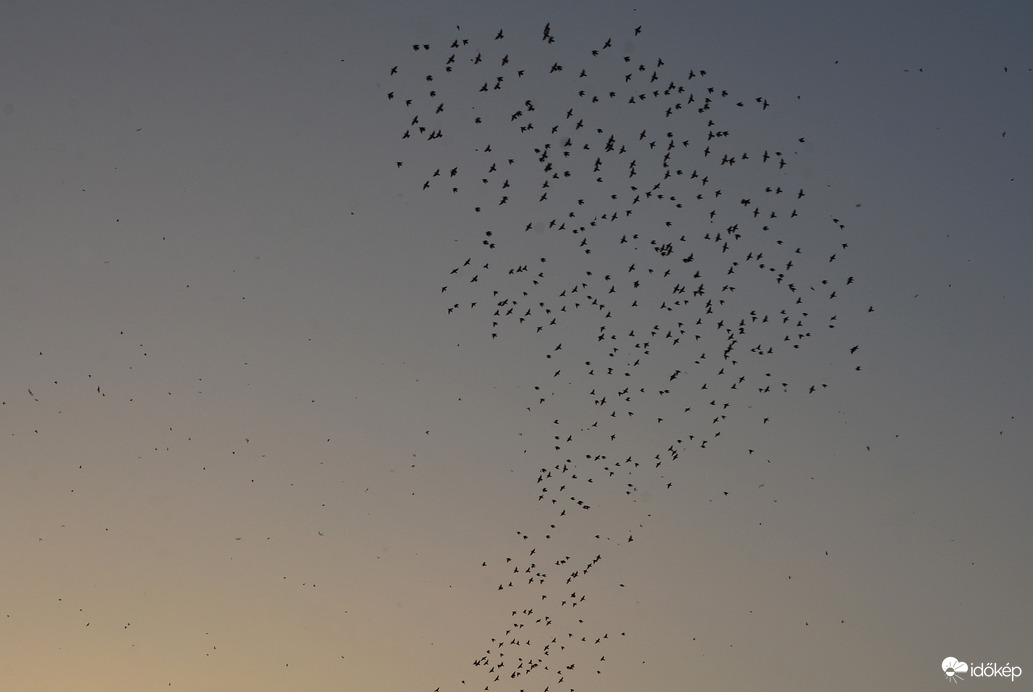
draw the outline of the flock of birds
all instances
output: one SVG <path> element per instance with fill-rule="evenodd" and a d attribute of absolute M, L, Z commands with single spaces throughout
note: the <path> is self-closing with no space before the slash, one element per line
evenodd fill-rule
<path fill-rule="evenodd" d="M 464 236 L 462 253 L 440 289 L 450 319 L 471 319 L 484 325 L 485 338 L 511 340 L 541 353 L 540 367 L 526 375 L 534 384 L 524 412 L 554 431 L 527 463 L 528 489 L 541 505 L 541 526 L 515 533 L 523 553 L 480 565 L 499 571 L 499 590 L 519 593 L 502 630 L 473 662 L 486 689 L 574 690 L 602 672 L 608 646 L 625 634 L 594 629 L 589 614 L 592 588 L 603 588 L 588 575 L 612 551 L 634 540 L 638 522 L 619 534 L 588 522 L 587 534 L 563 541 L 570 518 L 602 505 L 615 513 L 614 496 L 632 508 L 642 492 L 673 487 L 665 469 L 697 459 L 719 445 L 754 462 L 762 456 L 736 441 L 736 425 L 777 423 L 778 395 L 821 392 L 826 383 L 799 379 L 807 369 L 807 345 L 816 340 L 828 349 L 828 331 L 839 323 L 841 297 L 856 285 L 844 259 L 849 245 L 844 221 L 806 206 L 822 192 L 805 188 L 792 171 L 805 137 L 766 147 L 736 129 L 752 130 L 773 106 L 763 95 L 739 96 L 716 84 L 706 70 L 670 66 L 660 57 L 642 58 L 641 26 L 596 42 L 575 65 L 556 57 L 559 38 L 547 23 L 538 40 L 512 42 L 506 32 L 470 39 L 459 28 L 450 44 L 413 43 L 407 61 L 386 69 L 388 98 L 400 112 L 398 135 L 409 154 L 394 165 L 440 214 L 454 214 Z M 857 344 L 838 344 L 850 367 L 860 371 Z M 654 449 L 641 449 L 642 434 L 659 441 Z"/>

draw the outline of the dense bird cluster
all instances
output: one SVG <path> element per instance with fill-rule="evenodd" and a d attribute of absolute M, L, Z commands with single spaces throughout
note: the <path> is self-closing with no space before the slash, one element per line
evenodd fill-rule
<path fill-rule="evenodd" d="M 573 689 L 589 680 L 573 660 L 597 660 L 596 674 L 605 660 L 605 647 L 622 633 L 593 631 L 582 613 L 593 584 L 589 574 L 607 552 L 634 540 L 634 527 L 618 532 L 579 522 L 583 535 L 565 542 L 556 539 L 570 518 L 619 497 L 633 504 L 642 491 L 671 488 L 664 466 L 699 458 L 721 443 L 749 459 L 756 450 L 735 447 L 734 426 L 748 421 L 763 426 L 779 417 L 773 399 L 790 392 L 817 393 L 827 385 L 807 378 L 806 345 L 838 324 L 840 297 L 856 283 L 842 259 L 849 248 L 842 220 L 807 208 L 812 193 L 793 172 L 793 162 L 807 142 L 803 136 L 772 146 L 756 141 L 757 123 L 775 110 L 764 95 L 738 96 L 715 82 L 705 69 L 669 66 L 661 56 L 643 57 L 639 26 L 596 42 L 574 65 L 557 57 L 558 37 L 547 23 L 538 40 L 511 41 L 507 32 L 471 39 L 459 29 L 450 44 L 413 43 L 410 61 L 388 69 L 387 98 L 398 104 L 408 156 L 395 163 L 441 213 L 454 211 L 466 234 L 463 252 L 440 289 L 451 320 L 467 312 L 482 321 L 491 339 L 519 339 L 542 352 L 541 370 L 527 373 L 535 385 L 525 411 L 555 429 L 542 458 L 530 454 L 527 469 L 542 509 L 542 525 L 517 533 L 527 550 L 501 564 L 499 591 L 519 589 L 522 607 L 511 611 L 508 625 L 473 663 L 485 677 L 485 690 L 519 678 L 515 688 L 551 690 Z M 659 441 L 654 450 L 624 443 L 645 433 Z M 855 360 L 859 345 L 841 345 L 844 356 Z"/>

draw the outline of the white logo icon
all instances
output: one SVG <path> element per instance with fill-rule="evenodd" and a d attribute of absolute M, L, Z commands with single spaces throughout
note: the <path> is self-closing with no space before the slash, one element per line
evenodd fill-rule
<path fill-rule="evenodd" d="M 946 676 L 947 680 L 956 683 L 960 679 L 965 679 L 960 677 L 959 673 L 967 673 L 969 669 L 968 664 L 953 657 L 947 657 L 942 662 L 941 667 Z"/>

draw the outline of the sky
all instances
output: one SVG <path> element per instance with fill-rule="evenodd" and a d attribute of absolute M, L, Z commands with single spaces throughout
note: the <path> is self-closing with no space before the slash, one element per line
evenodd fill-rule
<path fill-rule="evenodd" d="M 1033 669 L 1031 401 L 1033 153 L 1033 11 L 1023 2 L 525 2 L 0 2 L 0 318 L 4 327 L 0 366 L 0 687 L 13 690 L 366 690 L 934 690 L 952 684 L 1021 689 Z M 1013 680 L 978 676 L 980 663 L 1031 669 Z M 942 669 L 949 656 L 969 665 L 952 677 Z"/>

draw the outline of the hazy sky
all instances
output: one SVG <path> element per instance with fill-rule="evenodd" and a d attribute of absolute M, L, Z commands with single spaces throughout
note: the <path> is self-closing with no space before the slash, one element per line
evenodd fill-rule
<path fill-rule="evenodd" d="M 14 690 L 592 690 L 943 690 L 943 658 L 1029 668 L 1015 683 L 964 675 L 963 685 L 1026 688 L 1033 673 L 1033 514 L 1031 510 L 1033 286 L 1028 278 L 1033 210 L 1033 12 L 1025 2 L 708 2 L 0 3 L 0 315 L 4 333 L 0 379 L 0 688 Z"/>

